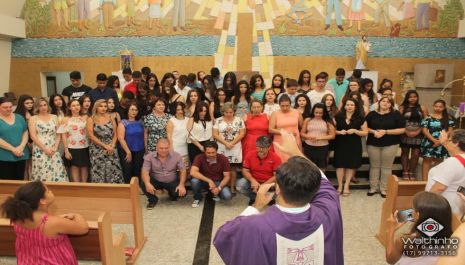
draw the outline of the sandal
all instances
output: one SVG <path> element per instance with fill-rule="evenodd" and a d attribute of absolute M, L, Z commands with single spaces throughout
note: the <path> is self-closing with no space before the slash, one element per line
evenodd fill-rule
<path fill-rule="evenodd" d="M 344 197 L 346 197 L 350 196 L 351 193 L 348 191 L 344 191 L 342 195 Z"/>
<path fill-rule="evenodd" d="M 340 196 L 342 193 L 342 187 L 337 189 L 337 192 Z"/>
<path fill-rule="evenodd" d="M 404 172 L 406 171 L 402 172 L 402 179 L 405 180 L 410 180 L 410 173 L 408 172 Z"/>
<path fill-rule="evenodd" d="M 409 175 L 409 179 L 412 181 L 416 181 L 416 174 L 412 172 L 410 172 Z"/>

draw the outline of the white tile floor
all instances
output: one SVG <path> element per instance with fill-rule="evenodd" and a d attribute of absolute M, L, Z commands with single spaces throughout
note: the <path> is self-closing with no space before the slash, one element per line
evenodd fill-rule
<path fill-rule="evenodd" d="M 151 211 L 145 210 L 146 199 L 141 197 L 143 209 L 145 232 L 148 240 L 138 260 L 136 265 L 183 265 L 192 264 L 202 212 L 203 203 L 198 209 L 191 208 L 192 196 L 190 193 L 188 198 L 175 202 L 171 202 L 166 198 L 162 198 L 158 205 Z M 383 200 L 380 196 L 366 197 L 366 190 L 353 190 L 351 197 L 341 197 L 342 214 L 344 223 L 344 247 L 345 265 L 377 265 L 386 264 L 384 257 L 384 249 L 375 237 L 378 229 L 380 218 L 380 211 Z M 230 202 L 224 202 L 216 203 L 213 227 L 213 237 L 218 227 L 228 220 L 236 216 L 246 207 L 248 200 L 245 196 L 238 195 Z M 210 265 L 224 264 L 213 246 L 210 251 Z M 16 264 L 16 260 L 12 258 L 0 257 L 0 265 L 11 265 Z M 122 230 L 131 235 L 129 226 L 115 226 L 113 230 Z M 99 262 L 87 261 L 80 261 L 79 264 L 88 265 L 100 264 Z"/>

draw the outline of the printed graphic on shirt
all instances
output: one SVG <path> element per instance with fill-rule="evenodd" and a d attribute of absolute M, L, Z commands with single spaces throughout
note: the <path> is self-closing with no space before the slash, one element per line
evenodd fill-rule
<path fill-rule="evenodd" d="M 323 226 L 321 225 L 315 232 L 304 238 L 298 241 L 291 240 L 276 234 L 277 243 L 277 264 L 296 265 L 324 265 L 324 235 Z"/>

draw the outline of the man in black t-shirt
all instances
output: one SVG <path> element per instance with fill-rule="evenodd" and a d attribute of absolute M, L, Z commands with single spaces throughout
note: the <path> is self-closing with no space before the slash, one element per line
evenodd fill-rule
<path fill-rule="evenodd" d="M 70 77 L 71 85 L 63 89 L 63 90 L 62 94 L 66 102 L 66 103 L 71 99 L 78 99 L 85 94 L 89 93 L 89 92 L 93 89 L 83 84 L 81 84 L 81 73 L 78 71 L 74 71 L 70 73 Z"/>

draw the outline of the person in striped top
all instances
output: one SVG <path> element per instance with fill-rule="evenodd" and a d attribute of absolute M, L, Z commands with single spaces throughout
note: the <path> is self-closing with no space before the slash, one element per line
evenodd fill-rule
<path fill-rule="evenodd" d="M 14 195 L 9 197 L 1 206 L 2 215 L 10 219 L 16 234 L 16 245 L 15 247 L 18 265 L 40 264 L 55 265 L 78 265 L 77 259 L 67 234 L 79 235 L 88 233 L 88 225 L 85 219 L 81 215 L 73 213 L 66 214 L 59 216 L 53 216 L 48 214 L 48 210 L 50 206 L 54 201 L 54 197 L 53 192 L 49 189 L 40 181 L 34 181 L 21 186 Z"/>

